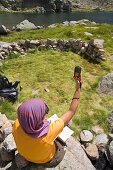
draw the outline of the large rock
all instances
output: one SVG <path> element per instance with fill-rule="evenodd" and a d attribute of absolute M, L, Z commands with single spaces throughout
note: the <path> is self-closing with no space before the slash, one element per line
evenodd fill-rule
<path fill-rule="evenodd" d="M 8 32 L 7 28 L 3 25 L 1 25 L 0 28 L 0 35 L 8 34 Z"/>
<path fill-rule="evenodd" d="M 103 50 L 103 46 L 104 40 L 102 39 L 96 39 L 92 40 L 88 43 L 91 43 L 89 44 L 99 49 L 101 49 L 102 48 Z"/>
<path fill-rule="evenodd" d="M 8 48 L 9 47 L 11 43 L 7 43 L 7 42 L 0 41 L 0 48 Z"/>
<path fill-rule="evenodd" d="M 66 144 L 67 142 L 67 150 L 63 160 L 56 168 L 53 169 L 57 170 L 59 169 L 60 170 L 66 169 L 64 170 L 79 170 L 77 169 L 84 170 L 95 170 L 95 169 L 90 161 L 87 157 L 84 151 L 81 146 L 81 144 L 72 137 L 71 137 L 67 140 Z"/>
<path fill-rule="evenodd" d="M 37 27 L 32 23 L 27 20 L 25 20 L 23 21 L 17 25 L 15 26 L 15 30 L 18 31 L 32 29 L 36 29 Z"/>
<path fill-rule="evenodd" d="M 113 96 L 113 73 L 109 73 L 111 74 L 107 74 L 106 76 L 102 77 L 102 79 L 99 83 L 97 90 L 100 94 L 106 95 L 110 95 Z"/>
<path fill-rule="evenodd" d="M 13 135 L 12 134 L 12 133 L 8 135 L 3 142 L 3 145 L 7 151 L 8 152 L 15 151 L 16 150 L 16 146 Z"/>
<path fill-rule="evenodd" d="M 95 137 L 95 141 L 97 146 L 99 147 L 103 147 L 101 146 L 105 147 L 108 143 L 109 140 L 107 135 L 103 133 L 104 134 L 100 134 Z"/>

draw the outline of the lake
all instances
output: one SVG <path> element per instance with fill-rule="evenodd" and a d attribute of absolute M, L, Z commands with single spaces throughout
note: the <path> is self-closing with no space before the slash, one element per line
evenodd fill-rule
<path fill-rule="evenodd" d="M 83 19 L 87 19 L 91 21 L 95 21 L 97 23 L 104 23 L 113 24 L 113 12 L 74 12 L 68 13 L 64 12 L 66 13 L 46 13 L 42 14 L 34 13 L 10 13 L 0 14 L 0 25 L 4 25 L 8 28 L 10 29 L 11 28 L 22 21 L 26 19 L 33 23 L 37 26 L 38 25 L 49 25 L 55 23 L 61 23 L 65 21 L 75 21 Z"/>

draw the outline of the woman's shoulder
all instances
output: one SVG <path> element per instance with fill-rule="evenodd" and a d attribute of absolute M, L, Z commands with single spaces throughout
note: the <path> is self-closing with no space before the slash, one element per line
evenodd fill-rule
<path fill-rule="evenodd" d="M 18 119 L 16 119 L 13 125 L 13 129 L 18 128 L 20 124 L 19 123 Z"/>

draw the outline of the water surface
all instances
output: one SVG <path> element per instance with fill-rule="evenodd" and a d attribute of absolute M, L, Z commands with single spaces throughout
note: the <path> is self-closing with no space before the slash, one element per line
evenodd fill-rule
<path fill-rule="evenodd" d="M 69 13 L 47 13 L 43 14 L 33 13 L 12 13 L 0 14 L 0 25 L 4 25 L 8 28 L 12 28 L 12 26 L 14 26 L 24 20 L 27 19 L 31 22 L 35 24 L 36 25 L 49 25 L 55 23 L 61 23 L 65 21 L 75 21 L 83 19 L 87 19 L 91 21 L 94 21 L 98 23 L 104 23 L 113 24 L 113 12 L 73 12 Z"/>

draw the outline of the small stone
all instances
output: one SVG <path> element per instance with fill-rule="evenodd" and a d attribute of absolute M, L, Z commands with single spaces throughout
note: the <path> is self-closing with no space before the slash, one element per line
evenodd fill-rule
<path fill-rule="evenodd" d="M 88 32 L 84 32 L 84 35 L 88 36 L 92 36 L 94 35 Z"/>
<path fill-rule="evenodd" d="M 103 49 L 99 49 L 98 51 L 98 55 L 104 55 L 105 54 L 105 50 Z"/>
<path fill-rule="evenodd" d="M 51 92 L 50 91 L 47 87 L 43 89 L 47 92 Z"/>
<path fill-rule="evenodd" d="M 32 93 L 32 95 L 36 95 L 39 94 L 39 90 L 33 90 Z"/>
<path fill-rule="evenodd" d="M 108 134 L 109 137 L 112 141 L 113 139 L 113 134 Z"/>
<path fill-rule="evenodd" d="M 22 51 L 21 50 L 21 55 L 24 56 L 26 55 L 26 53 Z"/>
<path fill-rule="evenodd" d="M 99 158 L 99 154 L 97 146 L 94 144 L 88 143 L 86 148 L 85 149 L 86 152 L 88 156 L 91 160 L 97 160 Z"/>
<path fill-rule="evenodd" d="M 86 52 L 86 48 L 84 47 L 82 47 L 80 51 L 81 54 L 82 52 L 82 54 Z"/>
<path fill-rule="evenodd" d="M 108 141 L 108 136 L 107 135 L 103 133 L 104 134 L 100 134 L 96 136 L 95 140 L 96 144 L 98 147 L 105 146 L 106 146 L 109 140 Z"/>
<path fill-rule="evenodd" d="M 44 43 L 42 46 L 41 44 L 38 48 L 39 51 L 44 50 L 46 49 L 46 45 Z"/>
<path fill-rule="evenodd" d="M 17 55 L 19 53 L 17 51 L 13 51 L 13 54 Z"/>
<path fill-rule="evenodd" d="M 81 142 L 91 142 L 93 139 L 93 135 L 90 131 L 86 130 L 83 130 L 80 134 L 80 138 Z"/>
<path fill-rule="evenodd" d="M 102 128 L 98 125 L 95 126 L 94 127 L 93 125 L 92 130 L 96 135 L 104 133 L 104 129 Z"/>
<path fill-rule="evenodd" d="M 54 28 L 58 26 L 56 24 L 52 24 L 47 27 L 49 28 Z"/>
<path fill-rule="evenodd" d="M 86 27 L 84 28 L 93 29 L 98 29 L 98 27 Z"/>

